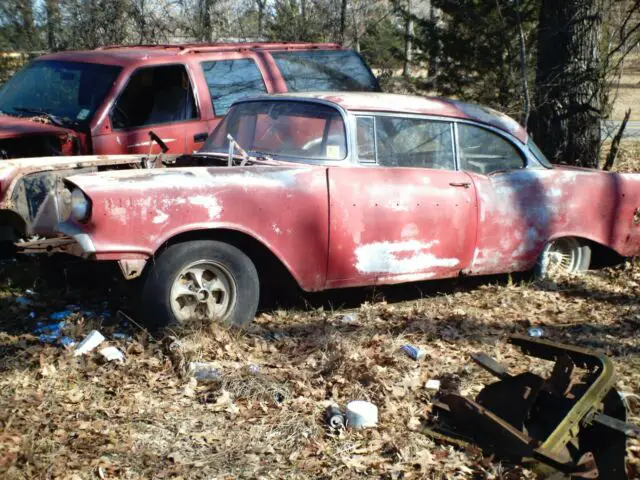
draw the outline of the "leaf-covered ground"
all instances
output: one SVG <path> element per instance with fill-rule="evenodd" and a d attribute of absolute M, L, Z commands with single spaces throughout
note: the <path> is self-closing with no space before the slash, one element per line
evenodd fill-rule
<path fill-rule="evenodd" d="M 423 388 L 429 378 L 457 382 L 463 394 L 474 396 L 489 377 L 469 362 L 469 353 L 485 351 L 516 371 L 535 366 L 504 341 L 512 333 L 526 333 L 531 326 L 541 326 L 549 339 L 598 349 L 613 357 L 618 373 L 618 390 L 639 395 L 640 361 L 640 270 L 627 265 L 551 283 L 494 278 L 453 282 L 436 282 L 372 291 L 357 290 L 308 298 L 295 309 L 263 312 L 246 332 L 230 331 L 215 325 L 153 338 L 117 311 L 123 306 L 118 289 L 57 289 L 39 281 L 39 266 L 21 262 L 2 266 L 0 272 L 5 287 L 0 300 L 0 478 L 176 478 L 229 479 L 233 478 L 298 479 L 536 478 L 532 472 L 513 465 L 490 462 L 474 450 L 464 451 L 432 441 L 419 432 L 433 392 Z M 104 362 L 98 354 L 76 357 L 63 347 L 42 344 L 32 332 L 35 324 L 71 304 L 76 312 L 67 319 L 65 333 L 79 340 L 94 327 L 127 354 L 124 364 Z M 323 428 L 322 413 L 331 400 L 343 405 L 354 398 L 372 401 L 379 407 L 380 425 L 372 430 L 329 433 Z M 197 382 L 187 369 L 193 361 L 211 362 L 221 375 L 208 381 Z M 628 465 L 631 479 L 640 477 L 640 443 L 629 441 Z M 428 352 L 424 361 L 413 361 L 398 349 L 404 343 L 416 344 Z M 630 395 L 631 416 L 638 422 L 640 404 Z M 129 334 L 134 339 L 111 339 L 114 332 Z"/>

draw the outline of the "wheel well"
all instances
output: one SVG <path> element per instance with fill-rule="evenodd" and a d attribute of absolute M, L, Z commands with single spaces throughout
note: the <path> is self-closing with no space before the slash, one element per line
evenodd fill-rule
<path fill-rule="evenodd" d="M 591 248 L 591 262 L 590 269 L 598 269 L 618 265 L 623 263 L 626 257 L 624 257 L 611 248 L 594 241 L 580 238 L 582 240 Z"/>
<path fill-rule="evenodd" d="M 16 241 L 17 239 L 26 235 L 27 228 L 25 220 L 16 212 L 9 210 L 0 210 L 0 228 L 5 227 L 9 227 L 12 231 L 14 238 L 7 238 L 7 232 L 0 232 L 0 241 Z"/>
<path fill-rule="evenodd" d="M 249 235 L 238 231 L 226 229 L 214 229 L 212 230 L 199 230 L 182 233 L 168 240 L 158 251 L 156 255 L 161 254 L 163 250 L 171 245 L 196 240 L 214 240 L 227 243 L 236 247 L 248 256 L 254 264 L 258 273 L 261 286 L 282 288 L 294 286 L 299 289 L 299 285 L 291 273 L 275 254 L 261 242 Z"/>

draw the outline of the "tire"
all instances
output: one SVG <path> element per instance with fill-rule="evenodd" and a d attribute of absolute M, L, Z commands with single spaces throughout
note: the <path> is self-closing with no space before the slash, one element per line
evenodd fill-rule
<path fill-rule="evenodd" d="M 587 242 L 573 237 L 566 237 L 550 241 L 546 246 L 538 259 L 534 268 L 535 277 L 542 279 L 553 279 L 562 275 L 579 273 L 588 270 L 591 263 L 591 249 Z"/>
<path fill-rule="evenodd" d="M 242 326 L 252 322 L 258 306 L 260 288 L 257 270 L 249 257 L 236 247 L 223 242 L 208 240 L 198 240 L 171 245 L 157 257 L 145 275 L 141 298 L 142 316 L 150 327 L 157 328 L 188 323 L 192 321 L 218 321 L 235 326 Z"/>

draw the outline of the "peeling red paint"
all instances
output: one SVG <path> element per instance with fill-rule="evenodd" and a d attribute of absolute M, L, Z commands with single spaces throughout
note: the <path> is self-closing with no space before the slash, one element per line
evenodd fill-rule
<path fill-rule="evenodd" d="M 140 259 L 153 257 L 165 243 L 181 234 L 198 230 L 229 229 L 254 237 L 279 258 L 303 289 L 309 290 L 443 278 L 462 274 L 475 275 L 530 270 L 548 242 L 561 237 L 577 237 L 606 246 L 625 256 L 640 254 L 640 228 L 637 224 L 637 212 L 640 207 L 640 175 L 623 174 L 558 167 L 552 169 L 534 165 L 517 170 L 495 172 L 487 175 L 453 170 L 362 165 L 351 155 L 346 160 L 311 164 L 272 161 L 270 165 L 254 165 L 243 167 L 200 167 L 135 171 L 117 171 L 74 176 L 69 179 L 92 200 L 92 215 L 87 224 L 69 222 L 61 230 L 89 236 L 97 259 Z M 345 109 L 347 95 L 331 97 Z M 348 130 L 356 122 L 347 120 Z"/>

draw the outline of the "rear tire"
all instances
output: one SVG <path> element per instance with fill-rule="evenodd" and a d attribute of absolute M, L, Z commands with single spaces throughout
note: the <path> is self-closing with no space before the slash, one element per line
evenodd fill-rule
<path fill-rule="evenodd" d="M 211 240 L 197 240 L 171 245 L 156 258 L 145 275 L 141 301 L 142 315 L 150 326 L 158 328 L 178 324 L 184 324 L 194 321 L 218 321 L 236 326 L 242 326 L 251 322 L 255 316 L 259 299 L 259 281 L 255 266 L 246 254 L 230 244 Z"/>
<path fill-rule="evenodd" d="M 579 273 L 588 270 L 591 263 L 591 249 L 587 242 L 573 237 L 566 237 L 550 241 L 545 247 L 537 261 L 534 271 L 536 277 L 543 279 L 552 279 L 557 278 L 562 275 Z"/>

